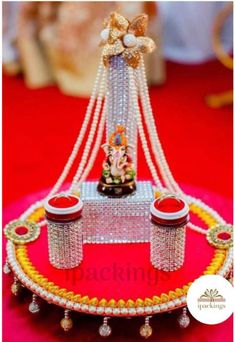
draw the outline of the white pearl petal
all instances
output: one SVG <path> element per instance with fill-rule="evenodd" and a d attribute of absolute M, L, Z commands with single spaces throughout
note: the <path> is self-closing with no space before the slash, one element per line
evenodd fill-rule
<path fill-rule="evenodd" d="M 137 37 L 136 39 L 135 35 L 128 33 L 130 34 L 126 34 L 123 39 L 124 45 L 127 47 L 132 47 L 136 46 L 137 42 Z"/>
<path fill-rule="evenodd" d="M 103 29 L 100 34 L 102 40 L 106 41 L 108 39 L 110 30 L 107 28 L 105 29 Z"/>

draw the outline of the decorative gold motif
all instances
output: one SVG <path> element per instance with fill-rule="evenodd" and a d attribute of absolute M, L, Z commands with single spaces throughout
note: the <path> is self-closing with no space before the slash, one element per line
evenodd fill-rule
<path fill-rule="evenodd" d="M 143 36 L 144 36 L 147 29 L 148 21 L 148 16 L 145 14 L 141 14 L 134 18 L 132 22 L 130 24 L 129 28 L 129 32 L 134 34 L 134 35 L 138 37 Z"/>
<path fill-rule="evenodd" d="M 5 226 L 4 231 L 6 238 L 13 242 L 15 244 L 25 244 L 33 241 L 37 239 L 40 234 L 40 229 L 39 225 L 33 222 L 28 221 L 14 220 Z M 20 230 L 20 228 L 26 229 L 24 230 L 26 231 L 21 234 L 16 230 Z"/>
<path fill-rule="evenodd" d="M 154 50 L 156 46 L 154 42 L 151 38 L 145 36 L 148 21 L 148 17 L 145 13 L 138 16 L 130 23 L 126 18 L 119 14 L 114 12 L 109 15 L 111 16 L 105 22 L 105 28 L 109 30 L 108 34 L 108 38 L 102 40 L 101 45 L 104 45 L 103 51 L 102 53 L 104 65 L 108 66 L 109 62 L 109 58 L 116 55 L 122 54 L 124 58 L 128 65 L 134 68 L 138 67 L 140 60 L 140 53 L 150 53 Z M 125 35 L 131 35 L 135 42 L 130 46 L 125 45 Z"/>
<path fill-rule="evenodd" d="M 208 230 L 207 235 L 207 239 L 210 245 L 220 249 L 227 249 L 233 246 L 233 226 L 229 224 L 225 224 L 227 225 L 217 225 Z M 223 239 L 223 238 L 219 236 L 223 234 L 227 234 L 228 236 L 228 238 L 227 239 Z"/>

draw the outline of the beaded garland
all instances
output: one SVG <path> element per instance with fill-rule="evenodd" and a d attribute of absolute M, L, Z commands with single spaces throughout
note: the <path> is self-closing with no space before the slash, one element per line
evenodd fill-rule
<path fill-rule="evenodd" d="M 28 258 L 26 246 L 15 246 L 8 242 L 8 261 L 10 266 L 15 273 L 18 268 L 17 276 L 20 281 L 38 295 L 46 300 L 62 307 L 76 311 L 104 315 L 119 315 L 128 316 L 162 312 L 178 308 L 185 305 L 187 292 L 192 282 L 187 283 L 183 287 L 172 290 L 167 293 L 163 293 L 155 295 L 151 298 L 139 298 L 135 300 L 131 299 L 125 300 L 121 299 L 117 300 L 113 299 L 99 299 L 96 297 L 90 298 L 85 294 L 78 294 L 60 287 L 49 280 L 39 273 Z M 232 247 L 227 250 L 217 248 L 210 263 L 202 274 L 219 274 L 226 276 L 232 266 Z M 201 219 L 208 227 L 208 231 L 213 230 L 216 220 L 208 212 L 194 204 L 190 206 L 190 211 Z M 40 222 L 43 218 L 44 212 L 43 208 L 39 208 L 27 218 L 30 221 Z M 154 195 L 158 196 L 159 192 Z"/>

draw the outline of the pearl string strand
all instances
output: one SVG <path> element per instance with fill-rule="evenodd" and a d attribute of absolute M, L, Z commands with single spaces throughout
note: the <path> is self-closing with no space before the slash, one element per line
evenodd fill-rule
<path fill-rule="evenodd" d="M 102 106 L 106 77 L 106 69 L 104 69 L 104 73 L 103 73 L 98 97 L 95 110 L 92 124 L 90 130 L 89 134 L 83 153 L 80 164 L 74 177 L 71 185 L 69 190 L 72 192 L 75 190 L 77 183 L 81 176 L 84 168 L 87 161 L 89 152 L 91 148 L 96 130 L 98 122 L 99 116 Z"/>
<path fill-rule="evenodd" d="M 88 106 L 86 111 L 85 118 L 83 122 L 82 127 L 79 134 L 74 146 L 71 154 L 59 178 L 48 195 L 44 198 L 38 201 L 33 204 L 25 211 L 24 211 L 20 217 L 21 220 L 24 220 L 37 209 L 41 207 L 46 199 L 51 196 L 58 191 L 68 174 L 69 170 L 70 170 L 75 159 L 82 142 L 89 123 L 92 112 L 98 91 L 101 77 L 104 72 L 103 60 L 101 59 L 98 68 L 97 74 L 92 92 Z M 44 222 L 41 222 L 40 225 L 42 226 Z"/>
<path fill-rule="evenodd" d="M 157 185 L 162 188 L 161 182 L 158 176 L 150 155 L 144 130 L 142 123 L 141 115 L 139 110 L 138 97 L 136 93 L 136 89 L 135 80 L 132 72 L 132 77 L 130 77 L 130 87 L 132 91 L 133 95 L 133 100 L 132 104 L 137 120 L 138 127 L 143 148 L 146 160 L 149 167 L 154 180 Z M 165 167 L 167 166 L 169 170 L 169 174 L 167 174 L 168 179 L 171 183 L 173 179 L 173 181 L 179 190 L 174 191 L 179 192 L 191 203 L 195 203 L 200 207 L 207 210 L 219 223 L 224 224 L 225 222 L 216 211 L 211 208 L 200 200 L 188 195 L 184 194 L 174 179 L 171 173 L 168 165 L 163 152 L 161 144 L 156 130 L 157 140 L 155 136 L 156 141 L 154 140 L 154 145 L 159 141 L 157 147 L 163 154 L 158 153 L 159 162 L 156 158 L 157 163 L 161 165 L 165 176 Z M 148 118 L 148 113 L 150 113 L 150 120 L 153 115 L 147 86 L 144 65 L 140 65 L 144 68 L 140 68 L 142 72 L 138 71 L 138 80 L 141 87 L 140 96 L 141 94 L 143 99 L 145 97 L 149 103 L 150 109 L 143 106 L 143 102 L 145 106 L 145 102 L 141 99 L 143 108 L 145 111 L 144 115 L 145 119 Z M 103 64 L 99 68 L 95 84 L 93 91 L 87 110 L 85 120 L 88 119 L 87 126 L 89 122 L 88 113 L 91 117 L 92 110 L 96 99 L 96 95 L 98 87 L 101 76 L 101 72 L 103 68 Z M 24 220 L 38 208 L 43 205 L 43 200 L 38 201 L 29 207 L 20 217 L 21 220 Z M 83 172 L 81 178 L 84 177 L 82 181 L 86 178 L 88 173 L 90 172 L 91 158 L 95 157 L 97 153 L 95 148 L 95 152 L 91 156 L 87 166 Z M 202 234 L 206 234 L 206 230 L 202 228 L 196 226 L 192 224 L 187 225 L 192 229 Z M 56 192 L 59 188 L 63 182 L 67 174 L 61 182 L 56 182 L 57 189 L 54 185 L 53 190 Z M 152 133 L 154 133 L 154 127 L 156 131 L 154 119 L 151 121 L 154 125 L 149 125 Z M 106 115 L 104 109 L 101 115 L 101 120 L 103 119 L 103 115 Z M 45 221 L 41 221 L 38 225 L 43 226 L 45 223 Z M 70 170 L 71 164 L 70 167 L 66 169 L 65 173 L 63 169 L 64 174 Z M 97 137 L 95 146 L 99 146 Z M 84 136 L 87 127 L 85 127 L 83 136 Z M 165 165 L 162 159 L 162 155 L 165 160 Z M 74 160 L 76 155 L 75 152 L 73 153 Z M 81 130 L 78 136 L 82 136 Z M 80 145 L 78 145 L 76 153 L 77 153 Z M 145 77 L 144 78 L 142 74 L 143 72 Z M 79 137 L 78 137 L 79 142 L 81 143 Z M 100 138 L 99 134 L 96 135 Z M 92 97 L 93 99 L 93 105 L 92 102 Z M 86 125 L 83 123 L 84 127 Z M 144 84 L 144 88 L 142 87 Z M 94 91 L 95 87 L 96 91 Z M 100 125 L 99 128 L 101 130 Z M 83 137 L 81 139 L 82 142 Z M 96 107 L 97 110 L 97 104 Z"/>
<path fill-rule="evenodd" d="M 77 185 L 78 190 L 79 189 L 84 181 L 85 181 L 93 166 L 97 156 L 99 148 L 100 148 L 104 130 L 105 124 L 106 115 L 107 111 L 107 102 L 105 102 L 105 103 L 102 114 L 101 113 L 101 118 L 98 129 L 96 141 L 93 148 L 90 158 L 86 167 Z"/>
<path fill-rule="evenodd" d="M 156 185 L 159 189 L 163 188 L 159 177 L 152 161 L 152 160 L 148 147 L 147 140 L 145 135 L 141 117 L 140 110 L 138 102 L 137 88 L 135 82 L 134 74 L 133 70 L 130 66 L 128 69 L 130 82 L 130 89 L 132 96 L 132 103 L 133 109 L 132 109 L 136 118 L 138 130 L 139 130 L 140 139 L 141 141 L 145 157 L 154 181 Z"/>
<path fill-rule="evenodd" d="M 152 139 L 152 144 L 153 148 L 156 145 L 160 151 L 159 154 L 160 157 L 158 163 L 160 168 L 164 176 L 164 179 L 168 178 L 170 180 L 171 184 L 175 189 L 175 191 L 184 197 L 188 201 L 192 203 L 197 203 L 201 207 L 205 209 L 211 213 L 216 219 L 220 223 L 224 224 L 225 222 L 221 216 L 214 210 L 200 200 L 186 194 L 181 190 L 179 186 L 174 179 L 167 162 L 158 136 L 156 127 L 151 106 L 150 101 L 144 65 L 142 58 L 141 63 L 141 74 L 138 75 L 139 81 L 142 86 L 141 88 L 143 91 L 142 97 L 146 100 L 142 100 L 145 117 L 147 122 L 151 122 L 151 125 L 149 125 L 150 131 L 150 136 Z M 206 233 L 205 230 L 189 222 L 188 226 L 192 229 L 202 233 Z"/>
<path fill-rule="evenodd" d="M 96 100 L 96 96 L 99 88 L 100 81 L 104 67 L 103 66 L 103 62 L 101 58 L 98 68 L 97 74 L 92 92 L 83 123 L 80 131 L 71 153 L 63 170 L 57 181 L 50 192 L 47 197 L 49 197 L 56 193 L 59 190 L 67 176 L 69 172 L 78 153 L 80 147 L 84 138 L 91 116 L 94 105 Z"/>
<path fill-rule="evenodd" d="M 159 166 L 160 171 L 168 189 L 171 191 L 177 190 L 177 191 L 181 192 L 181 191 L 174 180 L 173 175 L 172 175 L 167 162 L 165 156 L 158 134 L 152 110 L 147 83 L 147 81 L 144 64 L 143 57 L 141 57 L 141 63 L 140 67 L 138 71 L 138 78 L 141 91 L 140 92 L 141 102 L 143 107 L 143 111 L 145 120 L 149 133 L 151 145 L 153 150 L 156 162 Z"/>

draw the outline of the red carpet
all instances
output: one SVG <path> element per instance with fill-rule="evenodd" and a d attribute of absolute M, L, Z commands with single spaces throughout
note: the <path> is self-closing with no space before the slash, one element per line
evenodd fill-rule
<path fill-rule="evenodd" d="M 217 209 L 223 208 L 224 215 L 230 222 L 231 218 L 232 179 L 232 106 L 221 109 L 209 109 L 204 102 L 205 95 L 232 89 L 232 73 L 227 70 L 216 62 L 211 62 L 200 66 L 186 66 L 168 63 L 167 68 L 167 81 L 164 86 L 151 89 L 151 97 L 161 140 L 174 176 L 179 183 L 191 184 L 197 188 L 207 189 L 198 191 L 208 203 L 214 203 Z M 3 204 L 9 208 L 4 211 L 7 218 L 20 209 L 19 202 L 9 207 L 9 204 L 30 193 L 52 186 L 61 171 L 74 142 L 82 121 L 88 100 L 64 96 L 54 87 L 33 91 L 26 88 L 21 78 L 3 78 Z M 67 341 L 70 335 L 70 340 L 91 341 L 101 341 L 97 334 L 101 320 L 75 314 L 75 329 L 66 337 L 58 325 L 63 311 L 45 305 L 39 317 L 33 317 L 26 311 L 30 300 L 29 294 L 18 300 L 10 296 L 9 291 L 11 276 L 4 276 L 3 292 L 4 296 L 4 341 L 17 342 L 25 339 L 37 341 Z M 232 342 L 232 318 L 217 326 L 209 326 L 197 323 L 194 319 L 188 330 L 182 331 L 176 327 L 176 314 L 156 316 L 153 320 L 154 332 L 153 340 L 165 341 L 198 342 L 208 341 L 217 342 L 223 337 L 227 342 Z M 119 319 L 111 321 L 114 333 L 110 341 L 138 341 L 138 329 L 142 323 L 141 319 L 132 320 Z M 140 156 L 139 178 L 150 178 L 146 165 Z M 100 177 L 101 168 L 99 162 L 90 177 Z M 219 197 L 210 198 L 212 193 L 218 193 Z M 193 188 L 186 187 L 197 195 Z M 99 161 L 104 157 L 100 152 Z"/>

